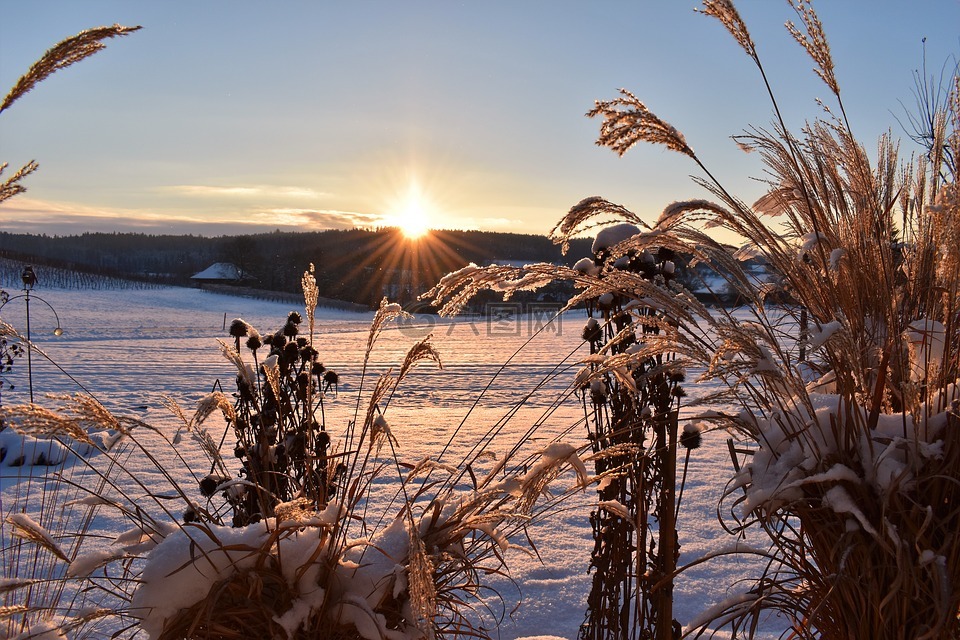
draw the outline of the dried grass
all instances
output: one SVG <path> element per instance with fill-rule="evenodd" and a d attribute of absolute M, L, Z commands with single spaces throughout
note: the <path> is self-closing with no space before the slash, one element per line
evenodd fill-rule
<path fill-rule="evenodd" d="M 43 54 L 16 83 L 0 104 L 0 114 L 41 82 L 54 73 L 86 58 L 105 48 L 104 40 L 125 35 L 139 30 L 141 26 L 127 27 L 116 24 L 112 26 L 98 27 L 86 30 L 60 42 Z"/>
<path fill-rule="evenodd" d="M 157 544 L 186 533 L 190 561 L 179 567 L 163 567 L 171 580 L 194 563 L 210 570 L 216 555 L 238 552 L 247 560 L 224 567 L 224 574 L 203 597 L 163 620 L 160 638 L 323 637 L 331 639 L 369 637 L 371 620 L 393 632 L 432 637 L 489 637 L 475 606 L 486 576 L 505 573 L 503 551 L 531 519 L 548 512 L 557 497 L 536 513 L 536 500 L 546 488 L 541 477 L 526 494 L 515 495 L 491 479 L 484 491 L 464 495 L 453 487 L 471 467 L 434 462 L 405 478 L 384 413 L 401 383 L 420 363 L 441 361 L 428 339 L 414 345 L 395 375 L 383 375 L 368 394 L 364 386 L 370 355 L 385 324 L 404 313 L 384 300 L 371 326 L 357 398 L 357 413 L 338 452 L 324 430 L 324 393 L 337 386 L 337 374 L 324 370 L 311 346 L 318 290 L 312 268 L 302 277 L 309 335 L 296 339 L 300 315 L 292 313 L 284 328 L 265 339 L 240 319 L 230 326 L 235 345 L 221 342 L 222 353 L 237 369 L 237 402 L 220 393 L 205 395 L 192 415 L 168 398 L 164 400 L 181 424 L 173 439 L 143 421 L 110 413 L 90 394 L 61 399 L 53 410 L 36 405 L 3 408 L 3 422 L 25 434 L 60 440 L 70 453 L 69 463 L 45 478 L 29 468 L 19 478 L 21 490 L 14 501 L 0 504 L 0 537 L 10 542 L 1 549 L 0 635 L 26 637 L 65 633 L 77 638 L 136 635 L 151 611 L 133 607 L 145 586 L 143 570 Z M 102 49 L 104 40 L 140 29 L 117 26 L 88 30 L 53 47 L 22 77 L 0 105 L 1 113 L 48 76 Z M 393 522 L 402 522 L 408 548 L 393 558 L 395 588 L 358 595 L 342 594 L 350 565 L 362 569 L 366 554 L 386 553 L 355 535 L 388 535 Z M 247 477 L 230 480 L 217 442 L 204 425 L 216 410 L 236 437 Z M 261 520 L 271 534 L 257 547 L 223 543 L 215 533 L 228 512 L 237 526 Z M 367 513 L 372 485 L 395 467 L 401 503 L 399 520 L 384 506 L 382 512 Z M 0 202 L 24 191 L 22 180 L 38 167 L 33 161 L 0 184 Z M 212 465 L 208 474 L 189 469 L 179 448 L 192 444 L 203 450 Z M 99 517 L 118 518 L 129 528 L 103 547 Z M 500 472 L 515 474 L 534 460 L 530 456 L 506 466 L 532 431 L 498 464 Z M 302 595 L 300 588 L 325 594 L 322 602 L 309 601 L 306 613 L 292 606 Z M 306 557 L 289 544 L 298 536 L 317 535 Z M 550 478 L 576 459 L 573 453 L 548 465 Z M 145 459 L 154 478 L 143 478 L 130 456 Z M 351 608 L 368 614 L 367 626 L 341 614 Z M 357 422 L 365 394 L 369 396 L 365 420 Z M 0 324 L 3 334 L 21 338 L 11 326 Z M 390 444 L 388 459 L 377 458 L 382 444 Z M 180 442 L 183 430 L 192 435 L 189 443 Z M 240 350 L 243 336 L 250 355 Z M 441 482 L 430 474 L 447 474 Z M 263 359 L 265 343 L 272 353 Z"/>
<path fill-rule="evenodd" d="M 58 477 L 33 484 L 40 493 L 41 511 L 32 517 L 10 515 L 0 526 L 14 529 L 18 560 L 7 559 L 2 605 L 8 606 L 7 635 L 59 626 L 79 638 L 136 632 L 142 623 L 160 638 L 315 637 L 370 638 L 371 628 L 362 620 L 378 620 L 380 631 L 415 637 L 490 637 L 477 597 L 488 593 L 487 576 L 506 575 L 504 555 L 530 522 L 549 513 L 568 492 L 547 493 L 547 486 L 569 467 L 583 469 L 575 448 L 568 447 L 539 466 L 537 455 L 516 456 L 532 429 L 472 492 L 457 486 L 471 464 L 423 460 L 416 465 L 401 464 L 401 445 L 391 436 L 385 413 L 403 381 L 425 362 L 440 365 L 440 355 L 427 338 L 413 345 L 394 374 L 384 372 L 370 388 L 359 387 L 357 405 L 366 407 L 364 417 L 338 446 L 326 440 L 321 455 L 304 455 L 301 467 L 271 458 L 269 472 L 232 479 L 220 456 L 221 446 L 206 428 L 211 415 L 218 412 L 238 441 L 247 470 L 268 459 L 256 453 L 258 445 L 308 427 L 315 436 L 324 432 L 325 375 L 307 339 L 299 343 L 288 318 L 283 341 L 275 334 L 247 344 L 247 352 L 222 343 L 222 351 L 236 365 L 238 390 L 233 402 L 223 393 L 207 394 L 190 413 L 168 398 L 163 401 L 181 424 L 172 439 L 140 420 L 114 415 L 86 397 L 63 397 L 59 408 L 9 407 L 4 419 L 26 424 L 42 413 L 43 433 L 64 437 L 69 448 L 93 431 L 112 429 L 124 436 L 118 445 L 90 459 L 78 454 Z M 216 579 L 202 597 L 161 620 L 151 616 L 148 573 L 154 547 L 182 539 L 183 564 L 160 568 L 163 579 L 216 571 Z M 129 527 L 104 549 L 90 526 L 104 509 Z M 181 449 L 198 446 L 212 463 L 209 475 L 188 469 Z M 372 326 L 367 362 L 382 330 L 397 312 L 385 303 Z M 381 504 L 370 493 L 395 471 L 396 497 Z M 3 506 L 3 514 L 36 508 L 37 492 L 25 491 L 22 502 Z M 159 477 L 146 481 L 129 461 L 131 456 L 143 457 Z M 367 588 L 370 568 L 388 560 L 388 570 Z M 311 491 L 310 474 L 336 479 L 313 481 L 328 492 Z M 240 527 L 229 530 L 230 514 L 260 517 L 231 521 Z M 289 343 L 298 345 L 298 357 L 284 351 Z M 242 543 L 225 531 L 245 531 Z M 256 420 L 271 411 L 270 423 Z M 260 348 L 278 351 L 264 358 Z M 251 355 L 260 366 L 246 364 Z"/>
<path fill-rule="evenodd" d="M 960 484 L 960 459 L 945 452 L 955 447 L 957 415 L 943 412 L 956 398 L 960 269 L 955 241 L 960 214 L 955 195 L 957 133 L 944 124 L 957 121 L 956 92 L 944 111 L 930 120 L 938 126 L 924 138 L 932 142 L 926 158 L 901 165 L 897 145 L 888 135 L 880 139 L 875 162 L 849 131 L 823 27 L 808 1 L 793 3 L 807 33 L 788 23 L 788 29 L 816 63 L 816 71 L 832 92 L 845 118 L 810 123 L 796 138 L 779 119 L 771 131 L 752 130 L 738 140 L 759 152 L 768 170 L 769 192 L 750 208 L 710 177 L 698 181 L 719 200 L 720 205 L 672 205 L 665 212 L 674 249 L 707 263 L 726 276 L 755 315 L 751 323 L 724 317 L 714 320 L 705 376 L 727 380 L 734 398 L 752 413 L 720 420 L 761 446 L 761 452 L 786 465 L 788 447 L 772 437 L 781 432 L 804 468 L 794 490 L 782 488 L 765 498 L 757 492 L 768 471 L 755 460 L 727 491 L 734 511 L 744 509 L 732 530 L 763 529 L 772 544 L 774 560 L 748 596 L 714 612 L 713 621 L 723 621 L 738 633 L 750 636 L 762 611 L 773 609 L 783 613 L 795 637 L 840 638 L 956 638 L 960 603 L 960 552 L 955 535 L 958 513 L 954 494 Z M 710 239 L 703 222 L 735 232 L 747 243 L 738 256 L 762 255 L 779 278 L 789 304 L 775 309 L 765 305 L 768 292 L 750 281 L 729 249 Z M 811 419 L 818 401 L 808 387 L 811 373 L 827 374 L 839 405 L 829 429 Z M 719 19 L 763 70 L 732 4 L 707 2 L 705 13 Z M 902 416 L 903 424 L 923 424 L 937 416 L 947 424 L 930 431 L 905 426 L 899 440 L 881 435 L 880 418 Z M 881 450 L 884 456 L 902 455 L 907 469 L 886 481 L 878 480 Z M 777 316 L 798 318 L 801 308 L 812 324 L 809 336 L 780 330 Z M 915 453 L 926 445 L 944 449 L 932 459 Z M 797 349 L 809 345 L 816 358 L 801 362 Z M 916 327 L 942 327 L 939 334 Z"/>
<path fill-rule="evenodd" d="M 960 635 L 960 541 L 957 537 L 960 458 L 956 453 L 960 368 L 960 196 L 956 181 L 960 144 L 960 74 L 944 82 L 945 89 L 924 91 L 914 139 L 926 145 L 924 156 L 901 161 L 898 144 L 888 134 L 870 154 L 851 133 L 822 24 L 808 0 L 792 2 L 803 26 L 787 29 L 810 56 L 842 115 L 837 119 L 821 102 L 825 116 L 794 133 L 785 125 L 749 32 L 732 3 L 707 0 L 702 13 L 719 20 L 756 64 L 777 116 L 770 129 L 752 129 L 737 138 L 742 147 L 758 152 L 767 169 L 767 193 L 751 206 L 731 194 L 698 159 L 684 139 L 627 91 L 590 113 L 605 116 L 597 142 L 621 154 L 637 142 L 662 144 L 691 158 L 707 177 L 695 179 L 716 201 L 690 200 L 668 205 L 654 227 L 644 226 L 631 211 L 594 196 L 578 203 L 553 231 L 562 245 L 577 233 L 622 220 L 646 229 L 608 250 L 610 261 L 667 249 L 710 266 L 742 300 L 741 316 L 706 308 L 681 286 L 651 287 L 642 275 L 609 268 L 554 271 L 583 289 L 570 306 L 609 296 L 656 310 L 663 339 L 645 339 L 641 356 L 606 359 L 602 352 L 580 382 L 595 382 L 642 358 L 678 354 L 678 364 L 703 370 L 700 378 L 723 381 L 725 390 L 700 402 L 735 402 L 744 410 L 736 415 L 708 412 L 702 417 L 758 445 L 757 455 L 731 483 L 723 507 L 731 533 L 761 530 L 770 541 L 770 563 L 749 592 L 711 609 L 686 632 L 694 635 L 717 625 L 729 627 L 738 636 L 752 637 L 764 612 L 778 611 L 796 638 L 954 638 Z M 485 288 L 511 290 L 546 271 L 537 265 L 518 270 L 470 267 L 443 280 L 432 293 L 445 311 L 457 311 L 469 296 Z M 779 280 L 774 286 L 756 284 L 740 261 L 761 255 Z M 742 240 L 739 250 L 716 241 L 718 227 Z M 604 324 L 611 340 L 621 329 Z M 626 549 L 627 540 L 606 542 Z M 791 471 L 780 479 L 774 468 Z M 832 402 L 827 420 L 824 400 Z"/>

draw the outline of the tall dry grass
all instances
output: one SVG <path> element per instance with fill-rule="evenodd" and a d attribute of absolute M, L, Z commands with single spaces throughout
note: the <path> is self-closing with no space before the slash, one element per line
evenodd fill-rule
<path fill-rule="evenodd" d="M 313 348 L 315 286 L 310 272 L 304 276 L 306 322 L 294 313 L 266 339 L 246 323 L 235 322 L 221 351 L 237 370 L 236 393 L 209 393 L 191 412 L 168 400 L 176 426 L 160 429 L 137 419 L 115 416 L 88 394 L 45 401 L 51 406 L 6 406 L 1 419 L 25 438 L 56 439 L 70 454 L 68 463 L 47 468 L 22 466 L 15 502 L 1 504 L 4 563 L 2 626 L 7 637 L 68 637 L 234 638 L 242 636 L 360 638 L 491 637 L 502 614 L 492 608 L 490 577 L 508 576 L 506 550 L 523 545 L 535 553 L 527 527 L 558 509 L 565 499 L 591 481 L 576 447 L 557 440 L 534 446 L 532 427 L 498 460 L 486 455 L 506 423 L 495 424 L 461 461 L 410 458 L 390 427 L 389 406 L 418 367 L 441 362 L 428 338 L 415 343 L 394 369 L 376 373 L 370 363 L 382 330 L 403 313 L 398 305 L 383 303 L 371 323 L 356 396 L 335 398 L 334 379 L 321 368 Z M 331 402 L 351 402 L 354 416 L 346 425 L 330 425 L 323 406 Z M 244 471 L 232 475 L 222 455 L 233 451 Z M 571 467 L 576 473 L 572 484 L 560 478 Z"/>
<path fill-rule="evenodd" d="M 0 407 L 9 456 L 0 508 L 0 634 L 13 639 L 126 637 L 181 638 L 289 637 L 363 638 L 488 637 L 499 618 L 489 603 L 489 576 L 507 575 L 504 553 L 519 541 L 530 541 L 526 527 L 555 509 L 571 493 L 589 481 L 576 447 L 555 441 L 531 454 L 532 427 L 494 464 L 485 455 L 511 416 L 493 426 L 458 464 L 426 459 L 409 461 L 386 418 L 388 406 L 417 366 L 441 361 L 429 338 L 416 343 L 396 369 L 374 375 L 368 364 L 383 327 L 403 313 L 398 305 L 383 303 L 371 324 L 352 418 L 335 440 L 323 411 L 339 378 L 321 365 L 312 343 L 318 294 L 312 270 L 303 276 L 306 331 L 300 313 L 291 313 L 280 329 L 264 338 L 250 325 L 236 320 L 221 351 L 238 369 L 234 398 L 220 392 L 206 395 L 192 412 L 166 400 L 180 426 L 175 433 L 106 410 L 92 393 L 46 399 L 43 404 Z M 139 29 L 116 26 L 88 30 L 51 48 L 18 82 L 0 105 L 0 113 L 53 73 L 102 49 L 103 40 Z M 0 201 L 24 192 L 23 179 L 38 168 L 32 161 L 0 185 Z M 574 467 L 577 481 L 565 491 L 551 491 L 563 470 Z M 231 474 L 223 454 L 231 449 L 243 468 L 239 478 Z M 11 327 L 3 333 L 35 349 Z M 394 494 L 380 495 L 385 481 Z"/>
<path fill-rule="evenodd" d="M 104 41 L 114 37 L 123 36 L 139 30 L 140 26 L 129 27 L 117 25 L 98 27 L 83 31 L 58 43 L 46 52 L 22 75 L 0 103 L 0 113 L 9 108 L 40 83 L 56 72 L 93 55 L 106 47 Z M 39 165 L 34 161 L 30 161 L 13 174 L 0 183 L 0 203 L 25 191 L 26 187 L 22 184 L 23 179 L 38 169 Z M 0 165 L 0 177 L 9 164 L 3 161 Z"/>
<path fill-rule="evenodd" d="M 604 479 L 597 488 L 599 503 L 590 515 L 594 543 L 591 555 L 592 585 L 586 601 L 586 615 L 578 635 L 582 639 L 673 638 L 676 622 L 673 615 L 673 577 L 679 555 L 677 525 L 677 455 L 680 436 L 678 417 L 685 374 L 671 353 L 649 353 L 647 344 L 672 330 L 655 308 L 612 291 L 584 301 L 589 317 L 581 335 L 590 352 L 574 382 L 581 403 L 597 476 Z M 600 232 L 593 244 L 593 255 L 578 262 L 575 271 L 605 279 L 623 271 L 636 275 L 658 288 L 667 288 L 677 274 L 670 249 L 653 252 L 631 252 L 616 259 L 609 250 L 619 240 L 640 231 L 633 223 L 622 223 Z"/>
<path fill-rule="evenodd" d="M 105 48 L 104 40 L 137 31 L 140 27 L 126 27 L 118 24 L 110 27 L 99 27 L 83 31 L 58 43 L 49 50 L 22 75 L 0 103 L 0 113 L 9 108 L 37 85 L 57 71 L 82 60 Z M 31 160 L 11 175 L 3 179 L 3 174 L 10 163 L 0 161 L 0 204 L 9 199 L 26 191 L 23 181 L 39 168 L 38 162 Z M 0 374 L 10 371 L 15 359 L 23 354 L 23 342 L 12 328 L 7 332 L 6 327 L 0 336 Z M 0 306 L 7 301 L 9 297 L 6 291 L 0 290 Z M 0 388 L 9 382 L 0 375 Z"/>
<path fill-rule="evenodd" d="M 48 485 L 32 473 L 32 463 L 64 464 L 77 452 L 88 456 L 95 447 L 109 448 L 125 426 L 115 421 L 94 428 L 95 421 L 86 420 L 83 407 L 93 407 L 83 400 L 77 406 L 79 413 L 66 412 L 56 415 L 37 406 L 20 407 L 20 428 L 29 433 L 11 437 L 12 428 L 7 420 L 9 407 L 0 408 L 0 431 L 3 435 L 1 462 L 7 466 L 4 483 L 14 482 L 22 489 L 9 498 L 0 497 L 0 563 L 2 567 L 0 574 L 0 629 L 5 637 L 28 638 L 46 633 L 50 637 L 58 637 L 72 630 L 29 615 L 30 611 L 55 610 L 63 603 L 76 602 L 76 593 L 65 587 L 63 565 L 76 555 L 78 543 L 90 524 L 93 510 L 75 501 L 77 490 L 69 472 L 61 472 L 60 482 Z M 60 42 L 45 53 L 17 82 L 0 103 L 0 114 L 54 73 L 90 56 L 104 48 L 103 41 L 135 31 L 141 28 L 116 25 L 87 30 Z M 7 372 L 24 349 L 38 350 L 12 326 L 0 320 L 0 367 Z M 40 167 L 32 159 L 0 183 L 0 203 L 25 191 L 24 179 Z M 59 539 L 50 535 L 50 531 L 73 532 Z M 9 165 L 4 161 L 0 166 L 0 178 Z M 7 292 L 0 292 L 0 302 L 7 299 Z M 84 614 L 96 619 L 96 612 L 92 610 Z M 106 429 L 120 429 L 112 434 L 106 434 Z M 73 445 L 60 444 L 60 438 Z"/>
<path fill-rule="evenodd" d="M 702 369 L 701 379 L 723 380 L 724 390 L 700 402 L 734 404 L 739 411 L 707 412 L 701 416 L 757 445 L 757 452 L 725 491 L 725 522 L 732 534 L 761 530 L 769 541 L 769 565 L 750 590 L 688 622 L 687 633 L 698 634 L 717 623 L 749 638 L 766 612 L 781 612 L 793 638 L 954 638 L 960 634 L 960 519 L 957 415 L 960 331 L 960 193 L 956 185 L 960 106 L 960 73 L 950 78 L 936 103 L 921 97 L 922 115 L 912 120 L 926 148 L 904 160 L 892 135 L 882 136 L 872 154 L 853 136 L 823 26 L 809 1 L 792 1 L 799 23 L 787 23 L 789 33 L 809 55 L 834 99 L 834 108 L 795 133 L 786 125 L 750 32 L 731 1 L 706 0 L 701 11 L 726 27 L 758 70 L 777 116 L 770 128 L 752 128 L 737 138 L 743 148 L 759 153 L 766 170 L 767 193 L 751 206 L 729 192 L 701 161 L 682 135 L 629 92 L 598 104 L 588 115 L 602 119 L 598 143 L 622 154 L 639 142 L 657 144 L 689 157 L 705 175 L 695 180 L 711 197 L 667 205 L 657 221 L 611 249 L 613 258 L 668 249 L 710 266 L 745 303 L 746 321 L 723 310 L 708 310 L 677 282 L 657 289 L 636 275 L 612 270 L 592 274 L 537 265 L 522 269 L 468 268 L 445 279 L 433 294 L 452 312 L 479 288 L 520 289 L 553 277 L 573 280 L 584 290 L 570 305 L 611 293 L 656 309 L 668 331 L 658 336 L 642 336 L 644 355 L 674 353 L 680 366 Z M 553 232 L 557 241 L 612 223 L 639 224 L 640 216 L 601 198 L 589 198 L 576 205 Z M 740 262 L 760 255 L 777 277 L 780 286 L 756 283 Z M 739 249 L 717 241 L 717 228 L 741 239 Z"/>

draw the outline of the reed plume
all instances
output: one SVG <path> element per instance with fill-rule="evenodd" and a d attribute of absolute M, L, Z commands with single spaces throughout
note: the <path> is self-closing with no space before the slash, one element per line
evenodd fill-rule
<path fill-rule="evenodd" d="M 597 142 L 621 155 L 637 142 L 660 144 L 689 156 L 706 175 L 695 180 L 710 196 L 669 204 L 652 227 L 624 207 L 594 196 L 576 204 L 553 231 L 564 247 L 572 235 L 601 227 L 618 238 L 604 253 L 552 272 L 582 288 L 567 306 L 596 302 L 625 315 L 584 327 L 584 339 L 597 340 L 606 330 L 611 344 L 621 344 L 625 323 L 658 328 L 660 335 L 643 335 L 644 346 L 624 352 L 598 348 L 580 379 L 592 402 L 602 401 L 615 381 L 646 358 L 676 355 L 679 366 L 723 385 L 721 392 L 692 400 L 700 405 L 734 404 L 738 409 L 706 410 L 699 419 L 730 430 L 753 445 L 755 453 L 733 479 L 723 495 L 724 526 L 737 535 L 756 529 L 769 539 L 768 565 L 750 589 L 688 621 L 686 633 L 697 636 L 725 625 L 736 635 L 753 636 L 765 611 L 779 612 L 795 638 L 954 638 L 960 631 L 960 547 L 953 532 L 960 524 L 956 490 L 960 483 L 956 407 L 960 399 L 960 270 L 957 173 L 960 76 L 944 82 L 946 100 L 924 107 L 925 117 L 910 120 L 927 126 L 914 137 L 925 145 L 923 157 L 902 159 L 898 143 L 889 135 L 880 137 L 873 156 L 853 134 L 844 109 L 824 28 L 809 1 L 791 2 L 803 26 L 787 25 L 788 32 L 808 53 L 840 109 L 839 119 L 821 102 L 825 115 L 794 132 L 785 124 L 751 36 L 732 2 L 706 0 L 702 13 L 719 20 L 756 64 L 775 110 L 775 122 L 768 128 L 752 128 L 736 138 L 743 148 L 757 152 L 765 166 L 767 193 L 750 205 L 729 192 L 696 157 L 682 135 L 651 114 L 629 91 L 589 113 L 605 117 Z M 737 312 L 707 308 L 677 281 L 654 288 L 643 274 L 657 273 L 650 262 L 635 273 L 614 267 L 665 250 L 684 256 L 691 267 L 701 262 L 742 305 Z M 431 293 L 447 312 L 463 306 L 465 296 L 483 289 L 518 290 L 508 283 L 535 282 L 542 270 L 534 264 L 520 269 L 470 267 L 448 277 Z M 743 261 L 762 257 L 774 279 L 760 284 L 744 269 Z M 718 242 L 716 229 L 725 229 L 741 246 Z"/>
<path fill-rule="evenodd" d="M 9 108 L 12 104 L 31 90 L 39 83 L 57 71 L 70 66 L 98 52 L 106 47 L 103 41 L 114 37 L 123 36 L 139 30 L 140 26 L 127 27 L 116 24 L 115 25 L 98 27 L 85 30 L 60 42 L 45 52 L 15 84 L 0 104 L 0 113 Z"/>

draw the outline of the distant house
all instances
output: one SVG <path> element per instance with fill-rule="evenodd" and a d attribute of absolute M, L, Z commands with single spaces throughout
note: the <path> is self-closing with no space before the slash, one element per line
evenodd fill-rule
<path fill-rule="evenodd" d="M 719 272 L 706 263 L 699 262 L 690 271 L 687 277 L 686 285 L 694 295 L 704 302 L 735 304 L 739 303 L 739 295 L 735 287 L 731 282 L 731 276 Z M 742 262 L 743 274 L 751 286 L 758 288 L 767 287 L 775 290 L 777 283 L 777 277 L 768 267 L 767 262 L 761 257 L 756 257 Z"/>
<path fill-rule="evenodd" d="M 253 280 L 252 276 L 231 263 L 221 262 L 215 263 L 202 271 L 191 276 L 191 280 L 198 285 L 209 284 L 239 284 L 248 282 Z"/>

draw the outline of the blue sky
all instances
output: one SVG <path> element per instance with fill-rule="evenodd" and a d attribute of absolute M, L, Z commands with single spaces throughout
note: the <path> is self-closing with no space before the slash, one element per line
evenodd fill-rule
<path fill-rule="evenodd" d="M 192 2 L 0 0 L 0 85 L 4 93 L 49 46 L 83 29 L 104 24 L 143 25 L 142 31 L 109 42 L 106 50 L 50 78 L 0 116 L 0 159 L 15 168 L 35 158 L 41 169 L 27 180 L 28 192 L 0 206 L 0 229 L 64 235 L 86 231 L 133 231 L 211 235 L 378 225 L 395 222 L 407 209 L 422 209 L 433 227 L 546 233 L 568 208 L 586 196 L 600 195 L 653 219 L 671 201 L 706 195 L 689 179 L 698 170 L 688 159 L 657 147 L 636 147 L 623 158 L 594 144 L 600 122 L 583 117 L 597 99 L 613 98 L 621 86 L 633 91 L 658 115 L 680 129 L 708 167 L 732 191 L 750 202 L 761 194 L 759 159 L 741 153 L 729 136 L 771 122 L 772 111 L 755 68 L 717 21 L 694 13 L 695 0 L 427 2 Z M 886 129 L 903 136 L 898 120 L 913 102 L 913 71 L 921 66 L 923 37 L 933 73 L 960 51 L 960 0 L 822 0 L 815 2 L 831 43 L 848 115 L 868 150 Z M 804 54 L 782 26 L 796 15 L 785 1 L 738 1 L 792 127 L 820 114 L 814 99 L 829 97 Z"/>

